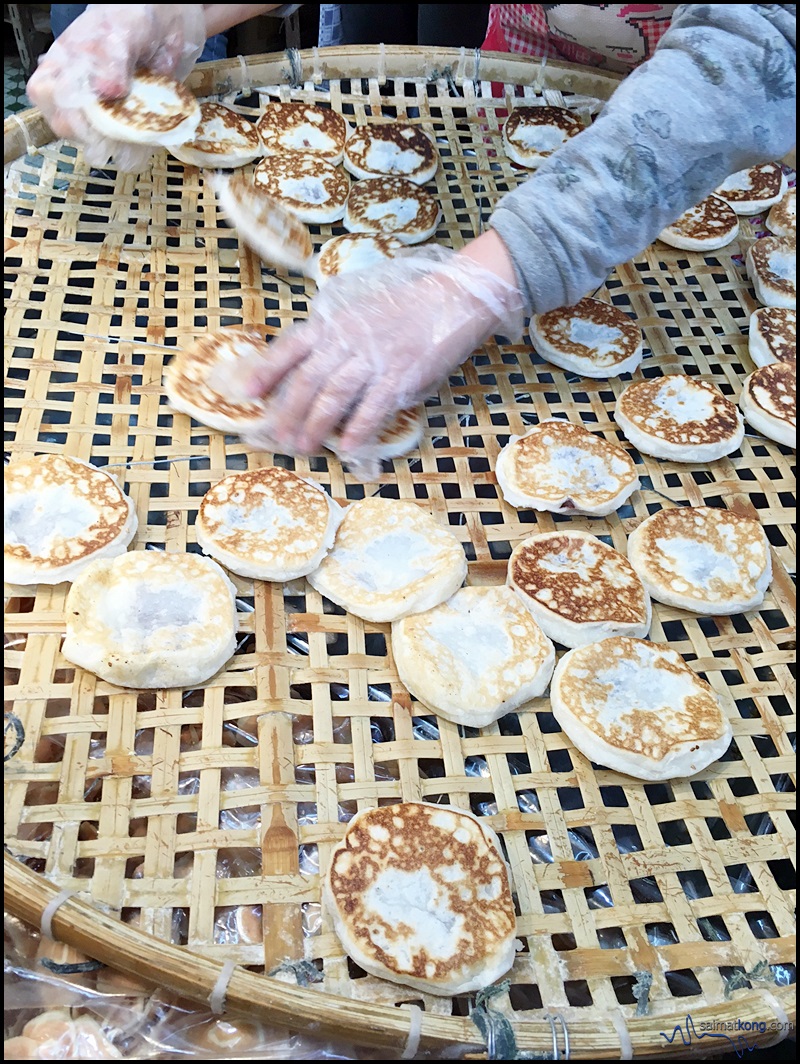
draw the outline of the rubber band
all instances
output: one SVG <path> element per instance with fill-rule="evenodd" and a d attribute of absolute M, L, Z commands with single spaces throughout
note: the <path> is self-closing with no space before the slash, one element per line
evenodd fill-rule
<path fill-rule="evenodd" d="M 17 113 L 12 113 L 9 117 L 15 121 L 21 130 L 26 144 L 26 154 L 32 156 L 40 154 L 39 147 L 35 145 L 31 139 L 27 124 L 21 119 Z"/>
<path fill-rule="evenodd" d="M 226 960 L 223 964 L 221 970 L 213 988 L 208 998 L 210 1009 L 216 1015 L 220 1015 L 224 1012 L 225 1006 L 225 1001 L 228 989 L 236 964 L 230 960 Z"/>
<path fill-rule="evenodd" d="M 249 73 L 245 57 L 240 54 L 237 57 L 240 65 L 241 81 L 241 87 L 240 91 L 243 96 L 248 97 L 252 94 L 252 87 L 249 80 Z"/>
<path fill-rule="evenodd" d="M 619 1059 L 626 1060 L 633 1058 L 633 1048 L 626 1020 L 621 1010 L 615 1010 L 610 1013 L 610 1018 L 618 1036 L 620 1044 L 620 1054 Z"/>
<path fill-rule="evenodd" d="M 46 906 L 42 914 L 40 924 L 40 930 L 42 935 L 54 942 L 58 941 L 53 932 L 52 923 L 54 917 L 60 907 L 69 899 L 76 896 L 77 892 L 65 889 L 55 896 Z"/>
<path fill-rule="evenodd" d="M 776 1032 L 776 1039 L 759 1048 L 768 1048 L 784 1040 L 787 1036 L 792 1026 L 787 1014 L 778 1000 L 769 990 L 762 990 L 761 994 L 774 1012 L 778 1023 L 784 1030 Z"/>
<path fill-rule="evenodd" d="M 418 1006 L 410 1003 L 407 1008 L 410 1013 L 409 1022 L 409 1029 L 405 1045 L 399 1059 L 407 1060 L 415 1057 L 418 1050 L 421 1038 L 421 1034 L 423 1010 Z"/>

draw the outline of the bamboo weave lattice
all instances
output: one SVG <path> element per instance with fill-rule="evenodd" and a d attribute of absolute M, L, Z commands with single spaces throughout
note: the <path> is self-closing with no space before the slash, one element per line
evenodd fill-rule
<path fill-rule="evenodd" d="M 228 471 L 281 462 L 323 483 L 341 504 L 373 492 L 417 500 L 453 528 L 467 550 L 472 584 L 503 584 L 507 557 L 525 535 L 567 525 L 590 530 L 624 552 L 627 534 L 660 506 L 703 503 L 758 514 L 772 544 L 775 580 L 761 609 L 736 617 L 702 618 L 656 603 L 651 638 L 672 645 L 721 694 L 735 737 L 725 758 L 690 780 L 648 785 L 590 764 L 559 731 L 545 697 L 480 732 L 414 713 L 414 703 L 396 677 L 386 626 L 366 623 L 334 607 L 301 580 L 288 587 L 239 580 L 240 648 L 228 667 L 199 690 L 140 693 L 118 689 L 70 666 L 60 653 L 66 587 L 6 588 L 6 698 L 25 740 L 6 766 L 6 844 L 13 858 L 26 863 L 33 896 L 43 877 L 113 917 L 139 913 L 139 935 L 182 949 L 187 977 L 205 961 L 232 961 L 260 974 L 303 956 L 317 966 L 319 1009 L 293 1008 L 297 1025 L 332 1016 L 327 1028 L 371 1044 L 402 1044 L 409 1001 L 423 1006 L 422 1045 L 482 1044 L 463 1001 L 426 996 L 364 975 L 343 954 L 320 900 L 320 872 L 354 811 L 400 800 L 445 801 L 486 816 L 502 837 L 513 875 L 520 945 L 508 990 L 491 1004 L 514 1023 L 519 1045 L 544 1049 L 552 1042 L 544 1012 L 563 1016 L 575 1056 L 619 1056 L 629 1034 L 636 1053 L 657 1052 L 686 1013 L 770 1021 L 792 1012 L 793 919 L 793 628 L 794 478 L 790 451 L 750 433 L 737 453 L 706 468 L 635 456 L 643 487 L 610 518 L 563 518 L 510 508 L 499 497 L 493 470 L 501 446 L 538 419 L 561 414 L 616 442 L 613 403 L 628 379 L 593 383 L 545 364 L 527 345 L 488 345 L 427 405 L 428 425 L 419 454 L 390 464 L 378 487 L 356 483 L 333 458 L 275 459 L 168 410 L 160 381 L 171 351 L 222 325 L 260 324 L 269 336 L 307 313 L 311 282 L 263 267 L 223 224 L 200 173 L 160 152 L 144 175 L 91 172 L 71 148 L 55 143 L 14 161 L 6 178 L 6 449 L 12 456 L 59 451 L 114 469 L 136 504 L 140 527 L 132 549 L 197 550 L 193 523 L 201 495 Z M 477 233 L 501 196 L 526 176 L 503 156 L 499 133 L 508 101 L 474 78 L 474 58 L 441 53 L 449 75 L 425 77 L 439 60 L 419 52 L 340 50 L 331 80 L 280 89 L 282 98 L 323 100 L 359 124 L 381 115 L 421 121 L 436 134 L 443 161 L 435 183 L 444 214 L 436 239 L 455 248 Z M 601 294 L 637 318 L 648 352 L 635 378 L 682 372 L 713 382 L 734 399 L 750 370 L 745 329 L 755 304 L 741 258 L 750 230 L 740 242 L 706 257 L 655 245 L 616 271 Z M 194 85 L 203 96 L 241 85 L 238 63 L 198 72 Z M 612 80 L 547 70 L 554 86 L 608 96 Z M 531 83 L 538 65 L 486 59 L 482 76 Z M 293 76 L 280 56 L 250 70 L 263 86 Z M 257 973 L 238 997 L 271 1016 L 253 983 L 273 984 Z M 653 976 L 648 1012 L 636 1015 L 640 972 Z M 113 961 L 125 970 L 137 968 L 129 934 Z M 347 79 L 369 61 L 382 77 Z M 69 903 L 58 926 L 69 939 Z M 290 1008 L 295 988 L 279 984 Z M 316 244 L 342 229 L 323 227 Z"/>

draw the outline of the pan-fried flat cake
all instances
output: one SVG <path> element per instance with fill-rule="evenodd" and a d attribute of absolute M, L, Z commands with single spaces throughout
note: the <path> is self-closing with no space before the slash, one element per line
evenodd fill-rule
<path fill-rule="evenodd" d="M 306 225 L 294 214 L 252 181 L 241 174 L 231 176 L 217 173 L 206 175 L 206 179 L 215 191 L 221 208 L 228 221 L 237 231 L 239 240 L 257 254 L 265 263 L 311 275 L 313 270 L 313 243 Z"/>
<path fill-rule="evenodd" d="M 435 233 L 441 214 L 438 202 L 434 196 L 404 178 L 387 177 L 366 179 L 353 185 L 348 196 L 343 225 L 350 233 L 374 233 L 391 235 L 405 244 L 415 244 L 426 240 Z"/>
<path fill-rule="evenodd" d="M 732 207 L 723 198 L 712 194 L 695 206 L 686 211 L 673 223 L 659 233 L 658 239 L 672 247 L 684 250 L 709 251 L 719 249 L 730 243 L 737 237 L 739 230 L 739 219 Z"/>
<path fill-rule="evenodd" d="M 337 112 L 315 105 L 298 102 L 274 102 L 267 105 L 257 124 L 266 156 L 282 156 L 289 152 L 319 157 L 334 165 L 341 163 L 349 128 L 346 120 Z"/>
<path fill-rule="evenodd" d="M 392 626 L 392 650 L 399 677 L 411 693 L 428 710 L 462 725 L 481 728 L 543 694 L 551 677 L 555 660 L 554 648 L 534 618 L 510 587 L 462 587 L 447 601 L 431 609 L 394 622 Z"/>
<path fill-rule="evenodd" d="M 440 525 L 432 515 L 410 501 L 368 497 L 349 506 L 337 532 L 334 548 L 307 579 L 317 591 L 355 615 L 374 622 L 390 621 L 432 608 L 450 597 L 462 584 L 467 572 L 466 558 L 461 544 L 449 529 Z"/>
<path fill-rule="evenodd" d="M 694 775 L 722 756 L 730 745 L 732 730 L 713 688 L 694 673 L 679 655 L 669 647 L 626 637 L 615 637 L 569 651 L 556 666 L 550 692 L 553 715 L 582 755 L 603 766 L 643 780 L 667 780 Z"/>
<path fill-rule="evenodd" d="M 208 490 L 201 503 L 195 525 L 197 540 L 202 549 L 231 571 L 245 577 L 275 581 L 287 581 L 304 576 L 316 568 L 333 545 L 336 530 L 344 512 L 315 481 L 304 479 L 280 466 L 230 474 Z"/>
<path fill-rule="evenodd" d="M 762 367 L 746 378 L 740 395 L 739 404 L 749 425 L 768 438 L 796 450 L 796 363 L 780 362 Z"/>
<path fill-rule="evenodd" d="M 351 183 L 345 172 L 320 158 L 290 153 L 281 157 L 269 157 L 262 160 L 255 168 L 254 181 L 256 188 L 279 202 L 289 211 L 302 221 L 317 224 L 331 223 L 342 218 Z"/>
<path fill-rule="evenodd" d="M 410 802 L 362 810 L 349 822 L 342 842 L 334 849 L 325 879 L 323 898 L 345 952 L 368 973 L 430 994 L 451 996 L 489 985 L 507 972 L 514 962 L 516 923 L 509 873 L 496 833 L 482 820 L 456 807 Z"/>
<path fill-rule="evenodd" d="M 230 108 L 215 102 L 203 102 L 201 106 L 201 118 L 192 138 L 171 148 L 171 153 L 182 162 L 199 167 L 220 168 L 236 168 L 246 165 L 262 154 L 262 147 L 255 125 L 248 119 Z"/>
<path fill-rule="evenodd" d="M 766 220 L 766 226 L 775 236 L 796 238 L 796 188 L 792 187 L 787 190 L 779 202 L 771 208 Z"/>
<path fill-rule="evenodd" d="M 529 169 L 536 169 L 564 143 L 584 129 L 584 125 L 579 116 L 565 108 L 548 106 L 522 106 L 514 109 L 504 125 L 502 133 L 502 143 L 507 156 L 517 164 Z"/>
<path fill-rule="evenodd" d="M 750 317 L 748 343 L 750 357 L 757 367 L 764 366 L 776 362 L 796 363 L 796 312 L 795 308 L 771 307 L 763 307 L 755 311 Z"/>
<path fill-rule="evenodd" d="M 122 142 L 175 146 L 192 139 L 201 120 L 201 106 L 187 87 L 174 79 L 165 75 L 139 70 L 132 80 L 128 96 L 112 101 L 96 98 L 86 107 L 86 116 L 93 127 L 101 134 Z"/>
<path fill-rule="evenodd" d="M 4 468 L 4 580 L 16 584 L 54 584 L 72 580 L 95 559 L 114 557 L 125 552 L 136 531 L 137 521 L 132 501 L 123 493 L 113 476 L 90 464 L 64 455 L 42 455 L 19 458 Z"/>
<path fill-rule="evenodd" d="M 605 379 L 633 371 L 641 362 L 643 350 L 643 338 L 639 326 L 627 315 L 612 305 L 597 299 L 586 297 L 574 306 L 560 308 L 532 317 L 530 324 L 530 337 L 538 353 L 557 366 L 574 371 L 588 378 Z"/>
<path fill-rule="evenodd" d="M 659 511 L 644 520 L 628 538 L 628 558 L 650 595 L 658 601 L 702 614 L 725 615 L 743 612 L 760 606 L 771 579 L 771 557 L 766 533 L 758 521 L 725 509 L 680 506 Z"/>
<path fill-rule="evenodd" d="M 234 586 L 214 561 L 196 554 L 134 551 L 116 558 L 93 561 L 75 580 L 65 601 L 66 635 L 61 653 L 69 661 L 113 684 L 140 689 L 194 686 L 207 680 L 222 667 L 235 651 L 236 614 Z"/>
<path fill-rule="evenodd" d="M 518 508 L 529 508 L 567 514 L 576 513 L 598 516 L 609 514 L 621 506 L 639 485 L 634 463 L 625 450 L 576 424 L 560 419 L 549 419 L 533 427 L 522 437 L 513 436 L 500 453 L 496 465 L 496 476 L 506 502 Z"/>
<path fill-rule="evenodd" d="M 224 375 L 236 376 L 238 364 L 264 351 L 266 345 L 262 337 L 255 330 L 239 327 L 227 327 L 214 332 L 203 334 L 185 349 L 177 353 L 165 371 L 164 380 L 165 390 L 171 406 L 177 411 L 187 414 L 206 426 L 223 432 L 238 433 L 264 419 L 267 405 L 261 401 L 230 401 L 213 386 Z"/>
<path fill-rule="evenodd" d="M 331 238 L 323 245 L 315 262 L 315 279 L 319 286 L 337 275 L 369 269 L 383 264 L 387 261 L 396 257 L 405 245 L 395 237 L 388 235 L 359 233 L 342 235 Z"/>
<path fill-rule="evenodd" d="M 744 423 L 735 405 L 710 383 L 683 375 L 672 375 L 667 377 L 635 382 L 627 387 L 617 399 L 615 410 L 616 422 L 629 441 L 642 453 L 679 462 L 712 461 L 732 453 L 740 447 L 744 434 Z"/>
<path fill-rule="evenodd" d="M 339 429 L 325 442 L 325 446 L 349 465 L 358 464 L 364 466 L 403 456 L 416 449 L 423 434 L 425 422 L 424 407 L 416 407 L 399 411 L 370 447 L 361 449 L 357 456 L 350 455 L 342 448 L 341 433 Z"/>
<path fill-rule="evenodd" d="M 747 252 L 746 261 L 748 275 L 753 284 L 757 299 L 766 306 L 796 308 L 796 240 L 792 238 L 783 238 L 772 236 L 756 240 Z"/>
<path fill-rule="evenodd" d="M 577 530 L 562 530 L 531 536 L 516 546 L 509 559 L 507 581 L 550 639 L 571 648 L 617 635 L 643 637 L 647 635 L 651 620 L 651 609 L 648 595 L 634 568 L 624 556 L 591 534 Z"/>
<path fill-rule="evenodd" d="M 346 142 L 344 154 L 344 168 L 357 178 L 386 177 L 398 177 L 406 179 L 417 185 L 423 185 L 435 175 L 438 167 L 438 151 L 434 140 L 419 126 L 394 122 L 382 124 L 360 126 L 353 131 Z"/>
<path fill-rule="evenodd" d="M 737 172 L 730 176 L 715 190 L 715 194 L 724 199 L 738 215 L 751 215 L 771 207 L 780 201 L 787 188 L 787 180 L 779 162 L 768 162 Z"/>

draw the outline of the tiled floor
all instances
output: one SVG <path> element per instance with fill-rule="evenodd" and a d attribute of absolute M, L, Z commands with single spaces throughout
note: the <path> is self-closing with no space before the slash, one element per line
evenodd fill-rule
<path fill-rule="evenodd" d="M 22 66 L 19 59 L 7 56 L 4 60 L 4 117 L 31 106 L 30 102 L 25 94 L 26 79 L 22 70 Z"/>

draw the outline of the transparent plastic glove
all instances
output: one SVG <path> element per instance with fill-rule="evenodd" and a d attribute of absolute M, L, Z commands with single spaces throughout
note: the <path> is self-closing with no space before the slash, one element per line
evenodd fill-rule
<path fill-rule="evenodd" d="M 243 369 L 243 376 L 234 384 L 239 398 L 270 396 L 265 420 L 251 432 L 247 442 L 288 453 L 315 453 L 336 425 L 344 425 L 338 452 L 352 461 L 369 452 L 380 432 L 398 411 L 424 400 L 481 344 L 496 331 L 515 339 L 522 333 L 524 309 L 521 293 L 495 273 L 463 254 L 433 247 L 396 259 L 377 269 L 345 275 L 328 282 L 312 302 L 309 320 L 293 326 L 270 344 L 263 357 L 255 356 Z"/>
<path fill-rule="evenodd" d="M 144 145 L 120 143 L 98 134 L 87 119 L 85 109 L 95 99 L 119 99 L 127 94 L 135 69 L 142 67 L 183 80 L 187 76 L 203 48 L 206 36 L 203 5 L 132 4 L 128 5 L 92 5 L 68 27 L 41 59 L 27 86 L 29 98 L 41 110 L 55 134 L 81 145 L 89 165 L 102 166 L 112 157 L 120 170 L 142 170 L 154 150 Z"/>

